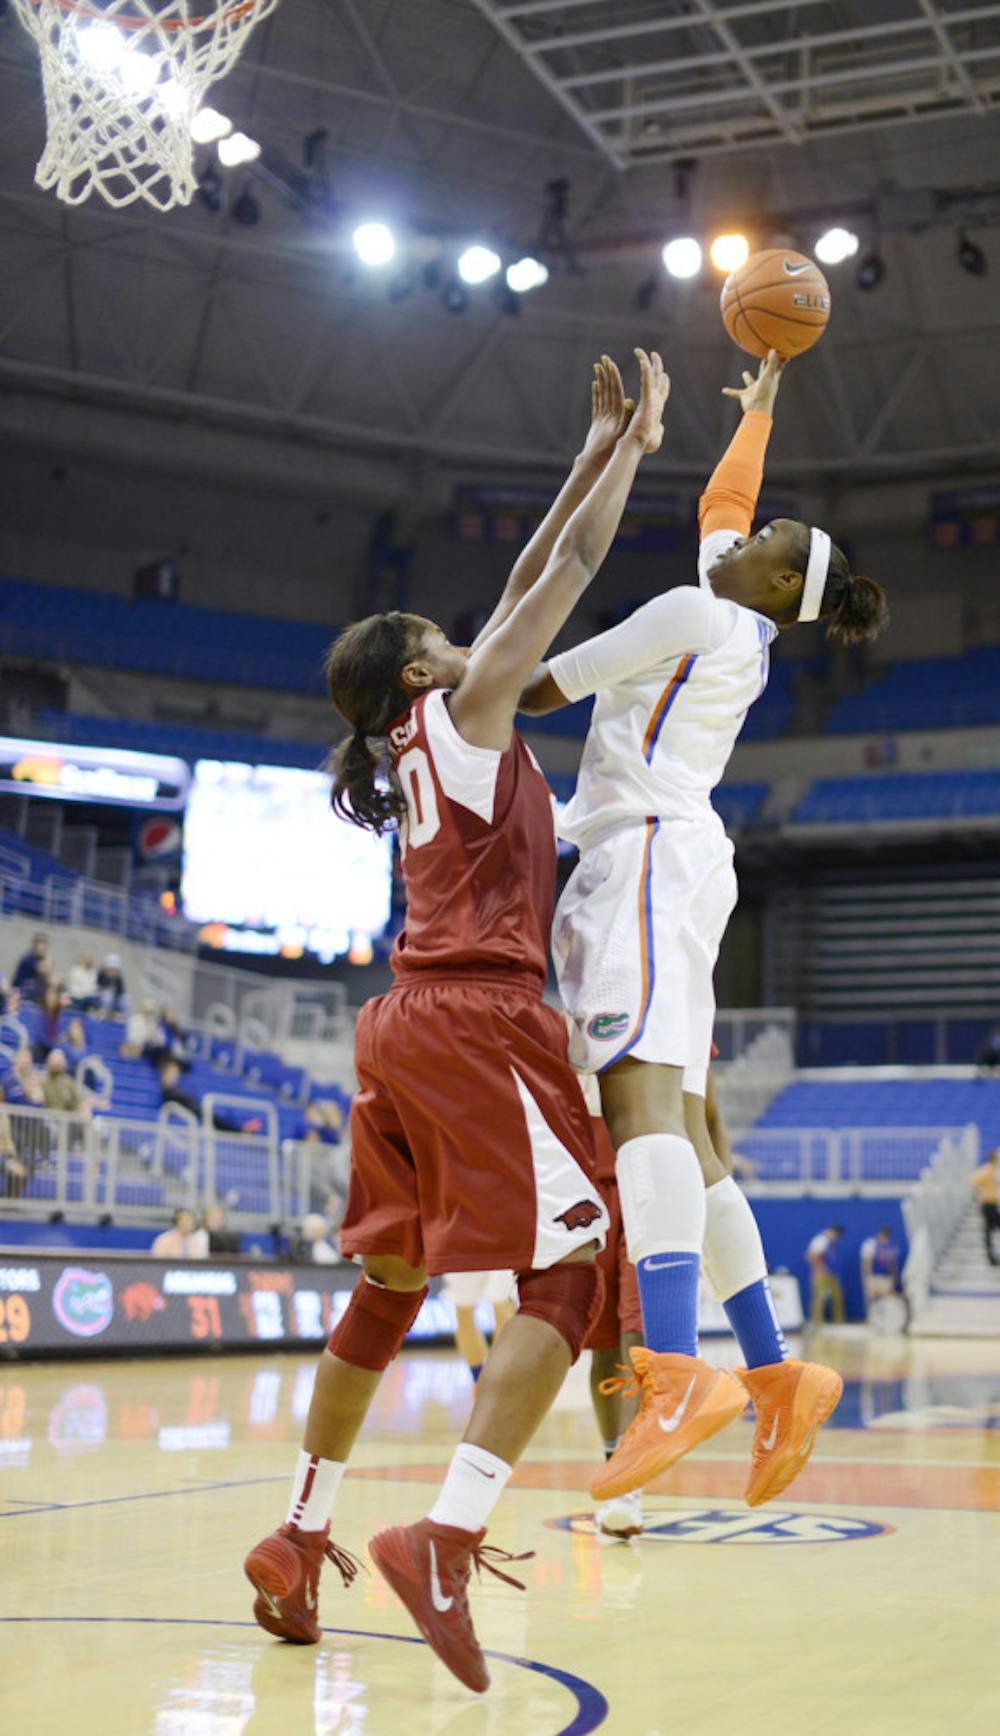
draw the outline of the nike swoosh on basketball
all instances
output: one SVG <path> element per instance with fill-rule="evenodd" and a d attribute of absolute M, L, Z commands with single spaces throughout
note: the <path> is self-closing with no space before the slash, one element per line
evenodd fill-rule
<path fill-rule="evenodd" d="M 804 262 L 800 264 L 793 264 L 786 259 L 783 263 L 785 273 L 791 277 L 799 276 L 810 268 L 810 262 Z"/>
<path fill-rule="evenodd" d="M 435 1547 L 433 1540 L 429 1543 L 431 1578 L 431 1595 L 434 1608 L 441 1613 L 445 1613 L 450 1610 L 453 1604 L 453 1597 L 443 1597 L 438 1571 Z"/>
<path fill-rule="evenodd" d="M 682 1421 L 697 1380 L 697 1375 L 693 1375 L 679 1405 L 670 1419 L 666 1420 L 661 1417 L 657 1419 L 660 1430 L 666 1434 L 675 1432 Z"/>
<path fill-rule="evenodd" d="M 780 1416 L 780 1412 L 775 1415 L 770 1433 L 767 1439 L 763 1440 L 762 1443 L 764 1450 L 771 1450 L 774 1446 L 776 1442 Z"/>

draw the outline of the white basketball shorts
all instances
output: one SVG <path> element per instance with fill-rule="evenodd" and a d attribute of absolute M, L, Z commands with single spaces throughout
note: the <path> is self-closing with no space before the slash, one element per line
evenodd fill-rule
<path fill-rule="evenodd" d="M 732 845 L 714 816 L 711 821 L 651 820 L 627 827 L 584 852 L 559 902 L 555 915 L 552 949 L 562 999 L 572 1021 L 570 1059 L 581 1072 L 599 1072 L 628 1055 L 647 1062 L 704 1070 L 709 1062 L 715 1013 L 714 970 L 721 941 L 738 895 Z"/>
<path fill-rule="evenodd" d="M 442 1293 L 454 1306 L 472 1308 L 483 1300 L 491 1305 L 511 1301 L 516 1302 L 515 1277 L 510 1269 L 484 1272 L 464 1272 L 445 1275 L 442 1284 Z"/>

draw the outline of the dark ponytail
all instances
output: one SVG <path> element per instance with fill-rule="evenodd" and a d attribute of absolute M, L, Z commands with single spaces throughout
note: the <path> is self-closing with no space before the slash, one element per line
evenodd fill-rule
<path fill-rule="evenodd" d="M 890 616 L 885 589 L 879 582 L 864 575 L 852 574 L 847 558 L 839 548 L 833 546 L 820 618 L 827 622 L 826 638 L 841 645 L 852 645 L 877 638 L 889 624 Z"/>
<path fill-rule="evenodd" d="M 333 778 L 331 804 L 337 815 L 379 834 L 399 824 L 407 809 L 386 747 L 386 734 L 393 720 L 407 710 L 412 698 L 401 684 L 401 672 L 412 655 L 419 628 L 413 618 L 396 611 L 370 617 L 346 628 L 330 647 L 323 667 L 333 708 L 353 727 L 353 734 L 333 751 L 327 764 Z"/>

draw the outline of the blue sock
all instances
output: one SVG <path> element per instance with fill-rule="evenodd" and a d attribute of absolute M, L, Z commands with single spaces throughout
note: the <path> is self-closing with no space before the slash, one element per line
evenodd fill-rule
<path fill-rule="evenodd" d="M 477 1365 L 469 1365 L 471 1375 L 474 1382 L 477 1382 L 482 1372 L 483 1364 L 479 1364 Z"/>
<path fill-rule="evenodd" d="M 769 1281 L 765 1278 L 752 1283 L 723 1303 L 727 1317 L 738 1340 L 748 1369 L 775 1364 L 789 1358 L 789 1353 L 777 1315 Z"/>
<path fill-rule="evenodd" d="M 652 1351 L 697 1356 L 697 1314 L 700 1255 L 675 1250 L 655 1254 L 640 1260 L 636 1266 L 643 1318 L 645 1344 Z"/>

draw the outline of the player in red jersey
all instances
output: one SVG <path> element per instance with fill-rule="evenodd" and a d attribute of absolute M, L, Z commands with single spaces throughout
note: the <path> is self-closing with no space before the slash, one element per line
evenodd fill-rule
<path fill-rule="evenodd" d="M 591 1122 L 568 1060 L 564 1023 L 542 1000 L 556 872 L 555 810 L 544 776 L 512 727 L 520 690 L 605 559 L 641 459 L 659 448 L 668 383 L 659 357 L 637 350 L 643 382 L 639 408 L 628 417 L 617 371 L 605 357 L 598 370 L 591 432 L 579 465 L 509 581 L 500 605 L 470 654 L 453 647 L 434 623 L 394 612 L 349 627 L 331 647 L 326 670 L 333 704 L 355 731 L 335 761 L 334 806 L 379 831 L 399 821 L 408 904 L 406 928 L 393 953 L 394 987 L 364 1008 L 356 1032 L 358 1090 L 352 1109 L 352 1179 L 341 1244 L 365 1269 L 321 1360 L 286 1524 L 251 1551 L 244 1566 L 257 1594 L 254 1615 L 268 1631 L 300 1643 L 318 1640 L 317 1584 L 325 1554 L 350 1582 L 357 1564 L 329 1540 L 329 1513 L 350 1452 L 382 1375 L 417 1315 L 429 1274 L 509 1268 L 518 1275 L 519 1306 L 483 1369 L 469 1426 L 428 1517 L 372 1539 L 372 1557 L 442 1661 L 470 1688 L 482 1692 L 490 1681 L 465 1598 L 470 1570 L 504 1554 L 483 1548 L 487 1518 L 580 1349 L 601 1298 L 594 1256 L 608 1223 L 595 1183 Z"/>
<path fill-rule="evenodd" d="M 601 1113 L 599 1088 L 593 1076 L 577 1075 L 592 1122 L 595 1143 L 597 1183 L 610 1220 L 604 1247 L 597 1256 L 597 1264 L 605 1283 L 602 1307 L 590 1330 L 585 1346 L 591 1353 L 590 1384 L 592 1404 L 607 1460 L 611 1457 L 637 1410 L 636 1397 L 627 1395 L 634 1382 L 620 1379 L 619 1372 L 628 1369 L 630 1348 L 643 1344 L 643 1324 L 636 1271 L 628 1255 L 615 1169 L 617 1157 Z M 636 1489 L 624 1496 L 596 1504 L 594 1517 L 598 1533 L 605 1538 L 627 1541 L 643 1532 L 642 1492 Z"/>

